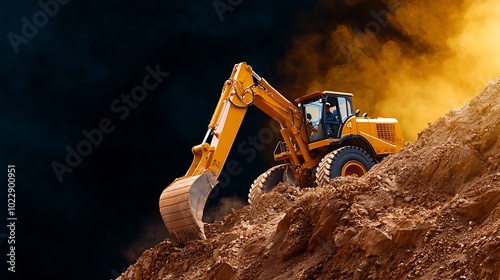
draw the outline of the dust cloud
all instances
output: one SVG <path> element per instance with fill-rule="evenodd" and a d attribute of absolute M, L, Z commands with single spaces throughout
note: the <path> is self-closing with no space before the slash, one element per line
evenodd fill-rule
<path fill-rule="evenodd" d="M 141 255 L 143 251 L 154 246 L 158 243 L 165 239 L 165 237 L 168 233 L 162 221 L 158 221 L 157 217 L 155 215 L 155 219 L 151 219 L 145 223 L 142 227 L 140 232 L 131 244 L 122 250 L 122 254 L 129 263 L 135 262 L 140 255 Z"/>
<path fill-rule="evenodd" d="M 305 35 L 296 36 L 288 53 L 280 64 L 284 74 L 295 78 L 286 91 L 295 92 L 295 98 L 304 93 L 319 90 L 334 90 L 354 93 L 354 106 L 372 117 L 395 117 L 400 121 L 405 140 L 414 141 L 420 131 L 437 118 L 452 108 L 460 107 L 468 100 L 488 81 L 500 76 L 500 37 L 497 32 L 500 28 L 500 2 L 489 0 L 479 2 L 446 0 L 437 2 L 430 0 L 405 2 L 395 0 L 381 1 L 374 9 L 363 12 L 363 19 L 358 21 L 340 20 L 334 16 L 338 6 L 320 3 L 327 14 L 331 11 L 332 17 L 323 21 L 340 21 L 327 32 L 309 32 Z M 345 6 L 370 5 L 369 1 L 346 1 Z"/>
<path fill-rule="evenodd" d="M 144 251 L 154 246 L 165 239 L 168 232 L 160 218 L 159 221 L 156 212 L 153 218 L 148 219 L 144 224 L 134 240 L 131 244 L 122 250 L 122 254 L 128 262 L 132 263 L 136 261 Z M 223 197 L 217 205 L 211 208 L 206 209 L 204 214 L 203 221 L 207 223 L 212 223 L 215 221 L 223 220 L 224 216 L 231 214 L 233 208 L 236 210 L 243 208 L 247 204 L 238 197 L 232 196 L 230 197 Z"/>
<path fill-rule="evenodd" d="M 206 209 L 204 215 L 203 220 L 204 222 L 213 223 L 214 221 L 218 221 L 223 220 L 224 216 L 230 214 L 233 209 L 237 210 L 242 208 L 247 204 L 239 198 L 234 196 L 229 197 L 223 197 L 220 201 L 215 207 Z"/>

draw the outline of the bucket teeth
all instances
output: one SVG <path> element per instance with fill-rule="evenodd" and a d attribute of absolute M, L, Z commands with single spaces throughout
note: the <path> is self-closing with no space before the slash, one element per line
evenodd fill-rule
<path fill-rule="evenodd" d="M 182 242 L 186 242 L 190 240 L 201 239 L 205 239 L 204 226 L 202 221 L 203 211 L 208 196 L 213 188 L 218 182 L 212 173 L 208 170 L 199 175 L 182 178 L 175 180 L 172 184 L 165 188 L 160 197 L 159 205 L 162 218 L 164 223 L 173 239 Z"/>

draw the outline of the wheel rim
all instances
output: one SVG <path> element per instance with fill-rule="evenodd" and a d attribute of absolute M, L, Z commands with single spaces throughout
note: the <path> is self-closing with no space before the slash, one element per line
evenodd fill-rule
<path fill-rule="evenodd" d="M 359 161 L 353 160 L 352 160 L 348 162 L 342 167 L 341 176 L 357 175 L 359 177 L 367 173 L 366 169 L 363 164 L 362 165 Z"/>

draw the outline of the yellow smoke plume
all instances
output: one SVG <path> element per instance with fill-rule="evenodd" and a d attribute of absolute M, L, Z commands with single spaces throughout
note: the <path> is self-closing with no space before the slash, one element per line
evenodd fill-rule
<path fill-rule="evenodd" d="M 492 0 L 478 1 L 440 1 L 426 0 L 406 2 L 395 0 L 384 1 L 384 9 L 370 11 L 366 24 L 358 27 L 347 24 L 341 24 L 327 34 L 308 34 L 293 38 L 293 44 L 280 66 L 285 75 L 295 77 L 296 81 L 285 90 L 294 93 L 294 97 L 317 90 L 331 90 L 353 92 L 355 107 L 367 112 L 372 117 L 394 117 L 399 120 L 406 140 L 414 141 L 421 130 L 450 109 L 460 107 L 485 85 L 490 80 L 500 75 L 500 2 Z"/>

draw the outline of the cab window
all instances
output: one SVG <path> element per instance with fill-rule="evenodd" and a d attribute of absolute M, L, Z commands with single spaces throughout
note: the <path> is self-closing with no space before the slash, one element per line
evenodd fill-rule
<path fill-rule="evenodd" d="M 312 142 L 324 139 L 324 134 L 321 120 L 322 116 L 323 105 L 320 101 L 316 101 L 306 104 L 305 105 L 305 117 L 306 129 L 309 138 L 309 142 Z"/>
<path fill-rule="evenodd" d="M 343 97 L 338 97 L 338 102 L 340 115 L 342 123 L 344 123 L 347 119 L 349 117 L 353 115 L 352 108 L 352 104 L 350 99 Z"/>

